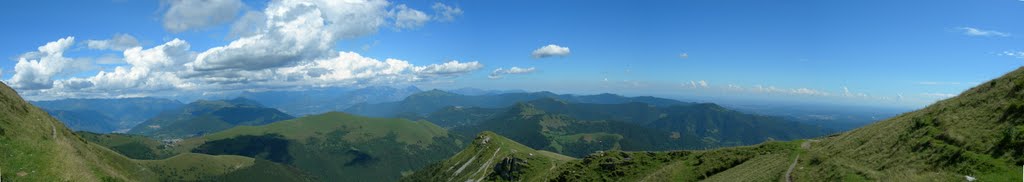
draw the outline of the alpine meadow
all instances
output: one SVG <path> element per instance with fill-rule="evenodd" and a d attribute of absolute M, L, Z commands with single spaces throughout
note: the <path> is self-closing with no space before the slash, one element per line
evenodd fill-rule
<path fill-rule="evenodd" d="M 4 1 L 0 7 L 0 41 L 0 123 L 0 182 L 101 181 L 105 182 L 208 181 L 271 182 L 368 181 L 436 182 L 529 181 L 587 182 L 596 181 L 727 181 L 731 182 L 806 181 L 1024 181 L 1024 23 L 1024 0 L 951 1 L 868 1 L 643 0 L 639 1 L 285 0 L 167 0 L 133 1 L 109 0 L 63 1 Z"/>

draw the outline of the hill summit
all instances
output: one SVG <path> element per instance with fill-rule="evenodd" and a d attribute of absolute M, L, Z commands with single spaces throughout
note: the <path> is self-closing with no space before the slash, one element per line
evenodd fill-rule
<path fill-rule="evenodd" d="M 163 139 L 170 138 L 177 138 L 199 136 L 228 129 L 237 126 L 250 126 L 261 125 L 284 120 L 293 119 L 294 117 L 272 108 L 267 108 L 255 101 L 240 97 L 229 100 L 201 100 L 190 103 L 180 108 L 170 110 L 163 112 L 157 116 L 146 121 L 130 130 L 129 133 L 145 135 Z"/>

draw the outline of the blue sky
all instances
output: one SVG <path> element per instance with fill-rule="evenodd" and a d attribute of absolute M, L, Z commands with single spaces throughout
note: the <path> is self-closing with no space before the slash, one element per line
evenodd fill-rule
<path fill-rule="evenodd" d="M 0 78 L 31 99 L 52 99 L 74 97 L 168 96 L 183 93 L 208 93 L 236 90 L 298 89 L 328 86 L 415 85 L 426 88 L 461 88 L 547 90 L 562 93 L 586 94 L 608 92 L 629 95 L 650 95 L 699 100 L 732 99 L 798 101 L 896 107 L 920 107 L 1016 69 L 1024 62 L 1024 2 L 1016 0 L 864 1 L 540 1 L 358 1 L 330 9 L 325 2 L 221 0 L 195 8 L 183 1 L 52 1 L 6 2 L 0 9 L 0 23 L 7 25 L 2 31 Z M 247 14 L 266 14 L 273 9 L 317 12 L 324 20 L 299 30 L 314 30 L 332 38 L 306 39 L 272 33 L 289 29 L 266 26 L 266 22 L 287 22 L 289 16 L 270 20 L 257 18 L 250 31 L 237 36 L 233 27 L 250 24 Z M 71 36 L 74 40 L 56 57 L 37 56 L 37 47 Z M 116 35 L 128 35 L 138 42 L 117 48 L 90 47 L 89 40 L 109 40 Z M 267 44 L 240 44 L 237 49 L 210 51 L 253 35 L 262 35 Z M 189 45 L 177 55 L 156 53 L 157 47 L 177 40 Z M 550 44 L 569 50 L 541 58 L 531 56 L 534 51 Z M 127 48 L 142 46 L 139 58 L 124 62 Z M 185 28 L 168 26 L 168 22 L 183 24 Z M 15 69 L 23 57 L 24 70 Z M 360 15 L 353 19 L 340 15 Z"/>

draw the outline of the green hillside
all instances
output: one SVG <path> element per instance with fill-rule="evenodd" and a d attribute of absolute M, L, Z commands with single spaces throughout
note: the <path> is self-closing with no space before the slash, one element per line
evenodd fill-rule
<path fill-rule="evenodd" d="M 144 136 L 138 135 L 113 133 L 109 134 L 102 134 L 80 131 L 75 133 L 85 140 L 105 147 L 133 159 L 163 159 L 177 154 L 166 144 L 162 142 Z"/>
<path fill-rule="evenodd" d="M 702 143 L 698 145 L 688 144 L 689 148 L 751 145 L 772 140 L 791 140 L 816 137 L 832 133 L 833 131 L 814 126 L 786 120 L 778 117 L 764 116 L 744 113 L 728 109 L 712 103 L 677 105 L 662 107 L 636 102 L 615 104 L 572 103 L 551 99 L 541 99 L 528 102 L 534 107 L 550 114 L 559 114 L 582 120 L 601 120 L 620 121 L 678 134 L 678 135 L 691 137 L 696 136 Z"/>
<path fill-rule="evenodd" d="M 491 132 L 482 132 L 470 146 L 449 159 L 429 166 L 403 179 L 403 181 L 590 181 L 696 181 L 700 180 L 719 181 L 774 181 L 782 179 L 786 168 L 798 152 L 798 141 L 790 142 L 772 142 L 754 146 L 729 148 L 706 151 L 638 152 L 607 151 L 595 153 L 579 159 L 572 158 L 540 150 L 535 150 Z"/>
<path fill-rule="evenodd" d="M 43 111 L 26 102 L 13 90 L 5 85 L 0 84 L 0 127 L 0 174 L 2 179 L 16 181 L 97 181 L 111 179 L 135 179 L 150 180 L 155 179 L 156 174 L 150 171 L 142 171 L 136 170 L 141 166 L 129 159 L 107 149 L 84 141 L 61 123 Z"/>
<path fill-rule="evenodd" d="M 851 131 L 814 140 L 800 140 L 788 142 L 768 142 L 757 145 L 698 151 L 641 152 L 602 151 L 544 170 L 518 170 L 516 178 L 476 178 L 491 181 L 642 181 L 892 181 L 965 181 L 971 177 L 981 181 L 1020 181 L 1024 155 L 1024 67 L 1002 77 L 979 85 L 955 97 L 938 102 L 923 109 L 905 114 Z M 466 158 L 465 153 L 480 147 L 475 143 L 458 155 L 405 178 L 410 181 L 436 181 L 440 179 L 469 179 L 461 174 L 453 173 L 443 170 L 455 167 Z M 504 164 L 481 167 L 487 176 L 509 173 Z M 511 166 L 532 166 L 528 161 Z"/>
<path fill-rule="evenodd" d="M 516 104 L 499 112 L 493 109 L 475 108 L 449 108 L 430 114 L 426 119 L 437 119 L 446 123 L 470 121 L 476 121 L 455 126 L 452 131 L 462 136 L 471 136 L 483 131 L 491 131 L 510 138 L 530 147 L 547 150 L 575 157 L 581 157 L 596 151 L 607 150 L 648 151 L 659 151 L 689 149 L 701 149 L 727 146 L 750 145 L 773 140 L 791 140 L 823 136 L 831 131 L 817 127 L 784 120 L 780 118 L 747 114 L 729 110 L 713 104 L 699 104 L 658 107 L 642 103 L 605 104 L 573 103 L 548 98 Z"/>
<path fill-rule="evenodd" d="M 187 153 L 160 160 L 142 160 L 137 162 L 154 172 L 156 172 L 158 181 L 264 181 L 268 182 L 291 181 L 315 181 L 316 179 L 307 175 L 300 171 L 291 167 L 263 160 L 240 156 L 226 155 L 215 156 L 211 155 L 190 153 Z"/>
<path fill-rule="evenodd" d="M 535 150 L 504 137 L 491 132 L 483 132 L 476 136 L 472 143 L 459 153 L 448 159 L 431 165 L 403 179 L 403 181 L 479 181 L 483 180 L 498 181 L 543 181 L 552 177 L 544 175 L 550 170 L 564 165 L 573 158 L 545 151 Z"/>
<path fill-rule="evenodd" d="M 963 180 L 967 176 L 973 176 L 982 181 L 1021 181 L 1021 167 L 1024 163 L 1024 67 L 996 79 L 981 84 L 962 93 L 958 96 L 935 103 L 923 109 L 905 114 L 829 138 L 813 145 L 808 155 L 800 160 L 801 170 L 797 170 L 794 179 L 813 180 L 858 179 L 891 181 L 897 179 L 952 181 Z"/>
<path fill-rule="evenodd" d="M 258 103 L 254 101 L 242 98 L 237 98 L 230 100 L 226 100 L 210 101 L 202 100 L 191 103 L 181 108 L 166 111 L 153 118 L 142 123 L 130 130 L 129 133 L 149 136 L 160 139 L 172 139 L 199 136 L 231 128 L 237 126 L 248 126 L 261 125 L 283 120 L 292 119 L 293 117 L 276 109 L 264 107 Z"/>
<path fill-rule="evenodd" d="M 553 176 L 554 181 L 779 181 L 784 178 L 785 169 L 793 160 L 799 152 L 797 148 L 799 140 L 792 142 L 770 142 L 753 146 L 748 146 L 702 151 L 644 152 L 607 151 L 593 154 L 579 160 L 572 161 L 564 166 L 555 170 L 551 170 L 547 176 Z"/>
<path fill-rule="evenodd" d="M 439 161 L 457 152 L 461 146 L 461 142 L 442 128 L 425 121 L 411 121 L 400 119 L 369 118 L 336 112 L 331 112 L 258 126 L 242 126 L 196 138 L 188 139 L 180 143 L 175 149 L 179 152 L 238 155 L 254 157 L 292 166 L 320 179 L 372 179 L 372 181 L 392 181 L 434 162 Z"/>
<path fill-rule="evenodd" d="M 108 149 L 86 140 L 70 130 L 63 124 L 50 116 L 42 110 L 26 102 L 13 90 L 4 84 L 0 84 L 0 179 L 7 181 L 177 181 L 195 179 L 225 180 L 246 179 L 239 176 L 258 177 L 268 179 L 307 179 L 298 171 L 281 170 L 272 175 L 253 172 L 265 169 L 288 169 L 276 163 L 254 162 L 252 158 L 233 156 L 218 156 L 187 154 L 163 160 L 133 160 Z"/>
<path fill-rule="evenodd" d="M 684 106 L 672 106 L 664 108 L 658 108 L 659 117 L 645 125 L 651 128 L 658 128 L 666 131 L 699 137 L 706 146 L 713 147 L 751 145 L 774 140 L 792 140 L 818 137 L 833 133 L 834 131 L 816 126 L 787 120 L 779 117 L 766 116 L 744 113 L 728 109 L 712 103 Z"/>
<path fill-rule="evenodd" d="M 617 149 L 622 150 L 661 150 L 682 149 L 688 146 L 695 148 L 702 145 L 696 136 L 674 136 L 669 132 L 622 122 L 601 120 L 579 120 L 562 114 L 548 113 L 528 103 L 520 103 L 500 115 L 476 125 L 457 127 L 451 130 L 463 136 L 471 136 L 484 131 L 491 131 L 515 140 L 529 147 L 551 151 L 571 156 L 584 156 L 596 151 Z"/>
<path fill-rule="evenodd" d="M 407 119 L 416 120 L 420 119 L 429 121 L 442 127 L 449 128 L 461 126 L 474 125 L 480 122 L 485 121 L 505 112 L 507 108 L 491 108 L 471 107 L 449 106 L 424 116 L 403 116 Z"/>

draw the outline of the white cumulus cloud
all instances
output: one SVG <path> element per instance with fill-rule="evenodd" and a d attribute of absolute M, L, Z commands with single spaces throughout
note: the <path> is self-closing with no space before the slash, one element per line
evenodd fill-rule
<path fill-rule="evenodd" d="M 807 88 L 798 88 L 796 89 L 792 89 L 790 92 L 794 94 L 801 95 L 821 96 L 826 96 L 831 95 L 828 93 L 823 91 Z"/>
<path fill-rule="evenodd" d="M 387 13 L 384 9 L 389 4 L 385 1 L 372 0 L 364 1 L 293 1 L 286 0 L 272 2 L 264 12 L 266 19 L 265 27 L 261 28 L 260 32 L 253 35 L 239 38 L 224 46 L 215 47 L 200 53 L 195 61 L 187 65 L 199 71 L 212 71 L 230 69 L 244 70 L 248 71 L 288 66 L 296 64 L 300 61 L 334 56 L 333 45 L 339 39 L 365 35 L 375 32 L 383 23 Z"/>
<path fill-rule="evenodd" d="M 544 58 L 549 57 L 558 56 L 562 57 L 567 56 L 570 54 L 570 50 L 568 47 L 564 47 L 557 45 L 553 44 L 549 44 L 549 45 L 544 46 L 533 51 L 531 55 L 534 58 Z"/>
<path fill-rule="evenodd" d="M 534 72 L 536 70 L 534 67 L 524 68 L 516 67 L 512 67 L 508 69 L 500 68 L 495 69 L 489 76 L 488 74 L 488 78 L 493 79 L 499 79 L 504 77 L 504 75 L 517 74 L 525 74 Z M 607 78 L 604 80 L 607 81 Z"/>
<path fill-rule="evenodd" d="M 414 73 L 425 76 L 442 76 L 460 74 L 469 72 L 477 70 L 483 67 L 483 65 L 476 61 L 470 62 L 461 62 L 454 60 L 441 64 L 433 64 L 431 65 L 414 67 L 413 70 Z"/>
<path fill-rule="evenodd" d="M 445 22 L 453 21 L 456 17 L 460 16 L 463 14 L 463 10 L 460 8 L 456 7 L 452 7 L 439 2 L 436 2 L 432 7 L 433 11 L 434 9 L 435 14 L 434 18 L 440 21 Z"/>
<path fill-rule="evenodd" d="M 221 24 L 226 23 L 232 20 L 244 6 L 240 0 L 168 0 L 167 3 L 168 8 L 163 17 L 163 24 L 164 28 L 171 32 L 181 32 L 192 29 L 199 29 Z"/>
<path fill-rule="evenodd" d="M 696 81 L 692 80 L 687 83 L 684 83 L 683 86 L 690 88 L 707 88 L 709 87 L 707 81 L 703 80 Z"/>
<path fill-rule="evenodd" d="M 66 37 L 46 44 L 42 46 L 38 47 L 38 51 L 24 54 L 20 57 L 14 67 L 15 73 L 8 82 L 13 88 L 30 90 L 41 89 L 53 88 L 53 77 L 61 73 L 73 71 L 73 59 L 64 57 L 63 54 L 70 46 L 74 44 L 74 37 Z"/>
<path fill-rule="evenodd" d="M 184 41 L 179 39 L 175 39 L 164 44 L 148 49 L 144 49 L 137 47 L 130 49 L 124 51 L 124 59 L 131 66 L 118 66 L 112 71 L 101 71 L 96 75 L 87 79 L 98 91 L 111 90 L 126 90 L 147 91 L 157 89 L 166 89 L 187 87 L 188 83 L 184 80 L 178 77 L 176 73 L 182 69 L 179 65 L 194 58 L 196 53 L 189 51 L 190 45 Z"/>
<path fill-rule="evenodd" d="M 389 16 L 394 17 L 394 24 L 396 28 L 403 29 L 410 29 L 417 28 L 423 26 L 426 22 L 430 20 L 430 17 L 424 12 L 407 7 L 405 4 L 400 4 L 393 9 L 389 12 Z"/>
<path fill-rule="evenodd" d="M 120 34 L 109 40 L 91 40 L 86 43 L 91 49 L 121 50 L 122 55 L 107 54 L 96 57 L 64 57 L 64 53 L 74 42 L 74 37 L 69 37 L 40 46 L 38 51 L 21 54 L 13 72 L 14 76 L 5 81 L 29 99 L 135 97 L 195 93 L 219 92 L 246 89 L 298 89 L 314 87 L 390 84 L 406 84 L 414 82 L 435 82 L 460 76 L 485 67 L 478 61 L 463 62 L 454 60 L 435 64 L 416 65 L 407 61 L 391 58 L 380 60 L 362 56 L 357 53 L 337 50 L 335 46 L 338 41 L 376 33 L 380 27 L 391 24 L 388 9 L 390 3 L 383 0 L 349 0 L 345 1 L 323 0 L 272 0 L 262 12 L 248 12 L 231 27 L 233 41 L 204 50 L 191 50 L 191 45 L 184 40 L 174 39 L 163 44 L 147 48 L 127 43 L 130 35 Z M 199 16 L 205 12 L 177 9 L 195 2 L 172 1 L 167 14 L 185 13 L 184 17 Z M 95 64 L 119 64 L 114 68 L 98 71 L 96 75 L 81 76 L 82 70 Z M 187 29 L 200 28 L 198 24 L 186 24 Z"/>
<path fill-rule="evenodd" d="M 256 75 L 255 77 L 267 77 L 265 82 L 271 84 L 310 84 L 328 86 L 334 86 L 358 84 L 380 84 L 403 83 L 427 80 L 434 78 L 456 76 L 474 71 L 484 67 L 480 62 L 468 62 L 450 61 L 445 63 L 417 66 L 403 60 L 391 59 L 379 60 L 362 56 L 353 52 L 339 52 L 337 57 L 317 60 L 306 64 L 276 69 L 273 74 Z"/>

